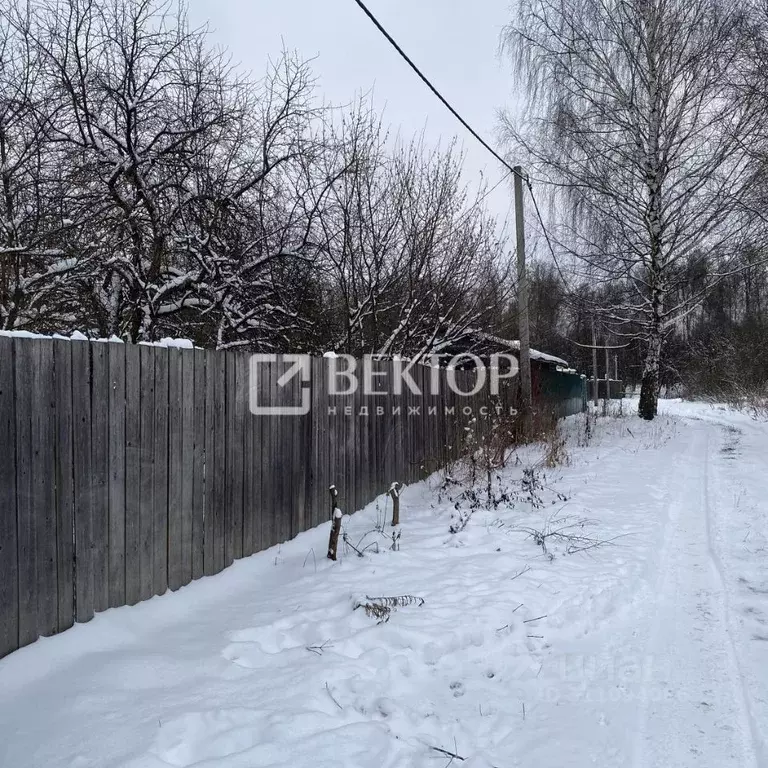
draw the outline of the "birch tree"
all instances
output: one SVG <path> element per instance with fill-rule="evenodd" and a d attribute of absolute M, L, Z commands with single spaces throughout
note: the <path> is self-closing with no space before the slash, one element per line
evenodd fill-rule
<path fill-rule="evenodd" d="M 625 285 L 625 298 L 602 313 L 620 331 L 639 323 L 645 347 L 639 414 L 649 420 L 656 415 L 660 364 L 665 336 L 697 306 L 730 265 L 731 253 L 751 222 L 743 206 L 754 172 L 743 149 L 756 124 L 755 98 L 747 94 L 734 98 L 744 17 L 739 3 L 724 0 L 522 0 L 518 17 L 505 33 L 505 46 L 514 59 L 518 81 L 525 86 L 529 101 L 523 121 L 503 120 L 510 142 L 527 152 L 535 172 L 558 186 L 560 222 L 553 231 L 563 253 L 578 256 L 597 280 Z M 679 282 L 693 261 L 706 258 L 713 266 L 700 290 L 677 301 Z"/>

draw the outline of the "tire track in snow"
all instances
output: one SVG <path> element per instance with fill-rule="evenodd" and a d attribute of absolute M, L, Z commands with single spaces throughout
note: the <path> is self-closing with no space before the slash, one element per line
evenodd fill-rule
<path fill-rule="evenodd" d="M 709 490 L 710 484 L 710 466 L 709 431 L 707 431 L 704 480 L 707 544 L 711 562 L 716 574 L 722 596 L 721 606 L 722 612 L 722 617 L 728 641 L 732 668 L 735 673 L 734 679 L 738 680 L 741 696 L 741 703 L 745 717 L 749 725 L 749 747 L 754 759 L 753 764 L 758 768 L 765 768 L 768 764 L 761 745 L 760 732 L 754 717 L 750 698 L 740 662 L 735 640 L 730 626 L 731 609 L 724 566 L 715 546 L 715 538 L 713 534 L 714 522 Z"/>
<path fill-rule="evenodd" d="M 708 444 L 708 426 L 692 425 L 689 450 L 681 457 L 676 490 L 668 505 L 668 518 L 660 563 L 656 609 L 651 611 L 648 656 L 650 663 L 646 666 L 640 688 L 633 762 L 635 768 L 685 768 L 704 765 L 714 768 L 763 768 L 756 750 L 756 741 L 733 645 L 728 630 L 724 583 L 712 550 L 707 480 Z"/>
<path fill-rule="evenodd" d="M 651 620 L 647 623 L 648 631 L 644 656 L 645 662 L 643 666 L 641 686 L 638 692 L 638 706 L 632 765 L 636 768 L 648 768 L 652 765 L 648 762 L 646 743 L 649 739 L 649 723 L 652 705 L 651 699 L 658 696 L 658 680 L 654 679 L 658 674 L 661 627 L 662 620 L 659 609 L 651 612 Z M 674 543 L 679 521 L 681 498 L 684 494 L 685 489 L 683 484 L 678 484 L 667 501 L 665 507 L 666 520 L 664 526 L 656 588 L 656 595 L 666 595 L 669 590 L 671 549 Z M 693 460 L 692 449 L 684 457 L 686 467 Z M 647 617 L 639 617 L 641 625 Z M 674 485 L 672 477 L 667 480 Z"/>

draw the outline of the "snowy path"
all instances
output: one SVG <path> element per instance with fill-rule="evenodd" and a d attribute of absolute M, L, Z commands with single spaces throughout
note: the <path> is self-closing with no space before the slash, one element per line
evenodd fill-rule
<path fill-rule="evenodd" d="M 337 565 L 324 560 L 325 528 L 238 563 L 224 573 L 136 607 L 111 610 L 61 636 L 46 639 L 0 661 L 0 768 L 337 768 L 443 768 L 450 760 L 433 746 L 462 755 L 453 765 L 505 768 L 768 768 L 768 427 L 733 411 L 670 401 L 652 425 L 628 417 L 600 420 L 590 441 L 585 440 L 579 418 L 568 421 L 570 465 L 545 473 L 543 489 L 520 495 L 521 464 L 508 468 L 499 487 L 519 489 L 510 503 L 475 512 L 464 532 L 448 533 L 456 496 L 437 490 L 438 478 L 405 491 L 400 551 L 383 550 L 361 559 L 350 553 Z M 520 529 L 552 530 L 580 521 L 585 534 L 613 542 L 577 553 L 551 538 L 546 553 Z M 355 597 L 412 594 L 425 598 L 424 606 L 403 606 L 383 625 L 353 609 Z M 385 510 L 373 504 L 344 522 L 352 542 L 368 543 Z"/>
<path fill-rule="evenodd" d="M 728 604 L 727 591 L 718 556 L 713 547 L 710 534 L 712 510 L 709 497 L 710 427 L 698 424 L 690 426 L 688 452 L 681 457 L 670 504 L 657 593 L 657 610 L 652 622 L 649 659 L 653 660 L 644 673 L 634 766 L 674 768 L 696 764 L 727 767 L 753 768 L 758 765 L 757 732 L 751 718 L 746 690 L 728 624 Z"/>

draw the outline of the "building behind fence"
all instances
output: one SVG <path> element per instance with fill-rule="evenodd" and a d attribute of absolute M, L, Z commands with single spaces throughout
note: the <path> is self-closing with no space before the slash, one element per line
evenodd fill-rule
<path fill-rule="evenodd" d="M 623 399 L 625 395 L 625 388 L 623 380 L 613 379 L 609 379 L 607 383 L 605 379 L 598 379 L 597 384 L 597 399 L 604 399 L 606 394 L 606 386 L 608 393 L 608 399 Z M 595 397 L 595 386 L 594 379 L 587 379 L 587 399 L 592 401 Z"/>
<path fill-rule="evenodd" d="M 236 559 L 264 550 L 328 519 L 328 487 L 336 484 L 342 509 L 352 512 L 386 491 L 393 481 L 413 483 L 459 456 L 468 426 L 482 408 L 513 407 L 517 391 L 508 386 L 497 399 L 485 390 L 472 397 L 461 397 L 442 386 L 439 397 L 428 394 L 432 369 L 416 365 L 411 372 L 424 395 L 420 397 L 406 389 L 403 394 L 334 396 L 328 394 L 327 359 L 312 359 L 310 377 L 311 411 L 303 416 L 253 416 L 249 409 L 249 356 L 242 353 L 65 340 L 0 337 L 0 655 L 90 619 L 107 608 L 133 604 L 223 570 Z M 538 389 L 540 402 L 563 416 L 583 409 L 585 401 L 584 379 L 573 374 L 541 369 Z M 261 369 L 259 388 L 267 398 L 285 368 L 280 360 Z M 287 401 L 300 402 L 303 382 L 297 377 L 284 390 Z M 391 374 L 392 361 L 375 362 L 376 367 Z M 473 374 L 459 370 L 459 379 Z"/>

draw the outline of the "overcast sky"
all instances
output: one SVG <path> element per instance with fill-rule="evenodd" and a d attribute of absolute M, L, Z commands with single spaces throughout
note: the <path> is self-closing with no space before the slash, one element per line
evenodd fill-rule
<path fill-rule="evenodd" d="M 347 103 L 357 92 L 373 89 L 376 106 L 385 109 L 385 120 L 407 137 L 426 127 L 426 138 L 433 143 L 458 135 L 467 153 L 465 168 L 467 179 L 478 179 L 483 172 L 491 186 L 503 176 L 498 163 L 471 137 L 416 76 L 352 0 L 189 0 L 190 19 L 196 24 L 209 22 L 214 40 L 231 51 L 236 62 L 259 78 L 265 71 L 268 58 L 278 56 L 283 46 L 298 51 L 303 58 L 317 57 L 311 66 L 319 79 L 319 89 L 325 99 L 334 103 Z M 495 147 L 497 130 L 497 110 L 512 100 L 508 62 L 498 57 L 500 31 L 511 16 L 508 0 L 368 0 L 366 4 L 433 83 L 474 128 Z M 507 217 L 511 195 L 506 183 L 487 199 L 492 210 L 499 218 Z"/>

